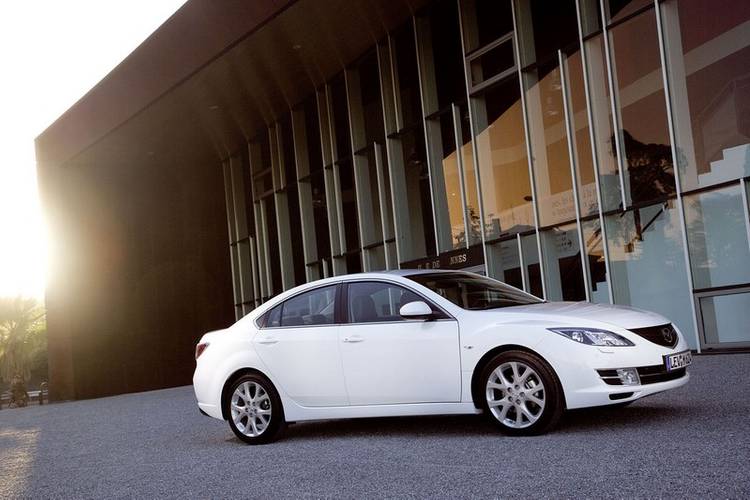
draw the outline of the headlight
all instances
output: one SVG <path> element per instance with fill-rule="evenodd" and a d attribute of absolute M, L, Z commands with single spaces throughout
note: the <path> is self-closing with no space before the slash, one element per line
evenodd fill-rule
<path fill-rule="evenodd" d="M 615 333 L 605 330 L 590 328 L 550 328 L 549 330 L 581 344 L 610 347 L 615 346 L 633 346 L 634 344 L 627 339 Z"/>

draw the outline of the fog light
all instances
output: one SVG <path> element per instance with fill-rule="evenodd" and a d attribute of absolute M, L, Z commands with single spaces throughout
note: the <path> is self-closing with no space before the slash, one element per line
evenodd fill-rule
<path fill-rule="evenodd" d="M 622 368 L 616 370 L 618 376 L 623 385 L 640 385 L 640 379 L 636 368 Z"/>

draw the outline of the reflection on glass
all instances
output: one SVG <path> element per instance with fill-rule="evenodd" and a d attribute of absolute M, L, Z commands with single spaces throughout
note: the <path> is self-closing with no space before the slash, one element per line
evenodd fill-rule
<path fill-rule="evenodd" d="M 596 192 L 596 181 L 592 151 L 584 83 L 581 52 L 577 50 L 571 54 L 567 56 L 565 60 L 570 109 L 571 124 L 575 140 L 573 144 L 573 153 L 575 161 L 579 203 L 582 217 L 596 213 L 598 209 L 598 204 Z"/>
<path fill-rule="evenodd" d="M 584 43 L 590 92 L 592 123 L 594 131 L 597 161 L 599 172 L 602 202 L 602 210 L 606 211 L 619 208 L 622 204 L 618 169 L 616 159 L 616 147 L 613 141 L 614 137 L 606 63 L 606 56 L 603 38 L 601 34 L 587 40 Z"/>
<path fill-rule="evenodd" d="M 524 72 L 528 120 L 532 145 L 540 221 L 540 226 L 547 226 L 576 219 L 575 214 L 568 146 L 568 139 L 566 134 L 562 88 L 559 69 L 556 59 L 554 64 L 537 66 L 534 70 Z"/>
<path fill-rule="evenodd" d="M 610 22 L 615 22 L 628 16 L 643 8 L 653 4 L 653 0 L 607 0 L 608 10 L 608 18 Z"/>
<path fill-rule="evenodd" d="M 636 204 L 675 195 L 675 182 L 661 67 L 656 22 L 654 10 L 649 10 L 615 27 L 610 32 L 621 125 L 620 138 L 627 171 L 625 186 L 628 204 Z"/>
<path fill-rule="evenodd" d="M 523 289 L 523 284 L 517 240 L 513 239 L 499 242 L 487 246 L 487 253 L 489 261 L 489 276 L 499 280 L 520 289 Z"/>
<path fill-rule="evenodd" d="M 665 2 L 662 7 L 673 105 L 674 122 L 682 188 L 689 190 L 750 175 L 750 72 L 750 2 L 730 0 L 682 0 Z"/>
<path fill-rule="evenodd" d="M 511 79 L 491 89 L 478 98 L 473 99 L 477 126 L 477 145 L 484 210 L 486 239 L 493 239 L 505 235 L 524 231 L 534 226 L 527 158 L 519 87 L 516 78 Z"/>
<path fill-rule="evenodd" d="M 420 128 L 414 131 L 410 131 L 399 137 L 402 154 L 403 168 L 403 182 L 406 190 L 405 213 L 408 218 L 407 227 L 401 229 L 399 237 L 404 238 L 402 242 L 401 257 L 403 262 L 436 254 L 432 200 L 430 186 L 429 173 L 425 157 L 424 134 Z M 399 182 L 399 178 L 394 178 L 394 183 Z M 402 201 L 396 196 L 396 202 Z"/>
<path fill-rule="evenodd" d="M 477 181 L 475 172 L 474 161 L 473 148 L 471 136 L 471 130 L 467 106 L 463 103 L 460 107 L 460 132 L 462 139 L 461 153 L 462 157 L 464 178 L 466 211 L 466 215 L 469 228 L 469 246 L 481 242 L 481 225 L 477 186 Z"/>
<path fill-rule="evenodd" d="M 543 291 L 538 244 L 536 234 L 521 236 L 521 244 L 523 255 L 523 260 L 525 267 L 526 292 L 541 298 L 544 296 Z"/>
<path fill-rule="evenodd" d="M 484 46 L 513 30 L 511 0 L 461 0 L 460 4 L 465 40 L 465 48 L 467 53 Z"/>
<path fill-rule="evenodd" d="M 335 167 L 338 172 L 340 184 L 344 225 L 344 232 L 347 252 L 358 251 L 360 246 L 359 242 L 357 202 L 356 197 L 353 173 L 353 166 L 351 160 L 344 160 L 337 163 Z"/>
<path fill-rule="evenodd" d="M 607 283 L 606 265 L 602 243 L 602 235 L 599 220 L 594 218 L 594 220 L 582 221 L 581 226 L 583 234 L 583 239 L 588 259 L 588 267 L 590 286 L 590 301 L 596 303 L 610 303 L 609 293 Z"/>
<path fill-rule="evenodd" d="M 673 321 L 683 333 L 694 332 L 690 303 L 692 299 L 685 265 L 679 218 L 674 202 L 669 202 L 608 216 L 605 220 L 610 265 L 615 303 L 638 307 L 659 313 Z"/>
<path fill-rule="evenodd" d="M 545 260 L 545 278 L 547 282 L 547 300 L 558 301 L 586 301 L 586 296 L 577 226 L 573 224 L 567 224 L 541 232 L 542 250 Z"/>
<path fill-rule="evenodd" d="M 463 205 L 458 158 L 455 141 L 455 132 L 453 126 L 453 118 L 451 113 L 443 113 L 439 118 L 440 135 L 442 147 L 442 159 L 441 163 L 443 182 L 443 193 L 436 193 L 436 196 L 442 196 L 447 210 L 448 222 L 450 226 L 451 242 L 452 248 L 459 248 L 465 245 L 465 231 L 463 211 Z M 444 223 L 438 215 L 438 224 Z"/>
<path fill-rule="evenodd" d="M 750 342 L 750 314 L 746 314 L 750 307 L 750 293 L 735 293 L 727 295 L 703 297 L 700 298 L 700 307 L 703 324 L 703 341 L 708 344 Z"/>
<path fill-rule="evenodd" d="M 713 287 L 746 283 L 750 282 L 750 253 L 747 237 L 746 223 L 739 184 L 722 189 L 684 197 L 689 251 L 695 287 L 699 289 Z"/>

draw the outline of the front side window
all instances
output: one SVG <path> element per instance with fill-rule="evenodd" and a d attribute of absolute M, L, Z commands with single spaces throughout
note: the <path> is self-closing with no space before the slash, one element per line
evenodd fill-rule
<path fill-rule="evenodd" d="M 336 285 L 318 288 L 298 295 L 277 306 L 267 313 L 265 327 L 289 327 L 311 325 L 329 325 L 335 323 L 335 309 Z"/>
<path fill-rule="evenodd" d="M 408 303 L 416 301 L 424 301 L 424 299 L 415 293 L 400 286 L 393 284 L 381 282 L 357 282 L 348 284 L 348 318 L 350 323 L 391 322 L 404 320 L 399 313 L 401 307 Z"/>
<path fill-rule="evenodd" d="M 463 272 L 442 272 L 444 273 L 417 274 L 406 277 L 422 285 L 462 308 L 472 310 L 491 309 L 540 303 L 544 301 L 515 288 L 490 278 Z"/>

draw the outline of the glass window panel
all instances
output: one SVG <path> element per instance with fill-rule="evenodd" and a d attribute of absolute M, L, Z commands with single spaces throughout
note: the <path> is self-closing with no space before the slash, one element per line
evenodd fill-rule
<path fill-rule="evenodd" d="M 304 266 L 305 266 L 302 239 L 302 230 L 298 189 L 296 183 L 290 185 L 286 191 L 286 197 L 288 204 L 290 237 L 293 262 L 293 268 L 295 285 L 300 285 L 306 282 Z"/>
<path fill-rule="evenodd" d="M 684 197 L 689 250 L 692 267 L 694 285 L 697 289 L 746 283 L 750 282 L 750 251 L 748 245 L 746 223 L 746 214 L 743 207 L 739 184 L 722 189 Z"/>
<path fill-rule="evenodd" d="M 526 291 L 538 297 L 543 297 L 543 289 L 538 247 L 536 234 L 521 236 L 521 245 L 526 276 Z"/>
<path fill-rule="evenodd" d="M 402 244 L 401 255 L 402 261 L 406 261 L 436 255 L 432 200 L 428 167 L 426 162 L 423 130 L 420 128 L 405 133 L 398 138 L 403 162 L 403 178 L 407 195 L 405 203 L 406 207 L 407 227 L 401 228 L 401 233 L 407 238 L 406 243 Z"/>
<path fill-rule="evenodd" d="M 342 160 L 336 166 L 338 170 L 340 183 L 345 236 L 346 242 L 346 251 L 354 251 L 359 250 L 360 245 L 359 240 L 357 203 L 353 173 L 353 166 L 351 160 Z"/>
<path fill-rule="evenodd" d="M 337 159 L 351 158 L 351 145 L 349 125 L 348 107 L 346 95 L 346 88 L 343 73 L 333 79 L 330 86 L 330 90 L 333 112 L 334 131 L 336 146 Z"/>
<path fill-rule="evenodd" d="M 534 226 L 527 158 L 519 84 L 515 77 L 492 88 L 479 97 L 472 99 L 477 125 L 477 145 L 482 194 L 484 209 L 486 239 L 493 239 L 505 235 L 524 231 Z"/>
<path fill-rule="evenodd" d="M 569 151 L 565 120 L 560 70 L 556 58 L 552 64 L 537 65 L 535 69 L 524 72 L 528 120 L 532 144 L 540 225 L 547 226 L 569 221 L 575 219 Z"/>
<path fill-rule="evenodd" d="M 607 73 L 605 45 L 602 35 L 597 35 L 584 42 L 590 91 L 592 122 L 595 133 L 595 141 L 602 200 L 602 210 L 606 211 L 621 208 L 622 200 L 618 168 L 616 158 L 616 150 L 611 110 L 611 104 Z"/>
<path fill-rule="evenodd" d="M 359 176 L 359 188 L 360 190 L 357 202 L 363 212 L 363 221 L 367 221 L 366 227 L 361 228 L 362 246 L 367 246 L 383 240 L 381 212 L 378 181 L 374 147 L 368 147 L 366 150 L 355 156 L 355 163 Z"/>
<path fill-rule="evenodd" d="M 506 71 L 514 69 L 515 61 L 514 49 L 512 39 L 507 40 L 507 41 L 472 59 L 470 63 L 471 85 L 476 86 L 484 81 L 489 79 Z"/>
<path fill-rule="evenodd" d="M 750 53 L 750 2 L 730 0 L 682 0 L 665 2 L 662 7 L 673 108 L 673 114 L 682 187 L 685 191 L 743 177 L 750 176 Z"/>
<path fill-rule="evenodd" d="M 419 87 L 419 81 L 413 25 L 410 21 L 400 29 L 395 32 L 392 39 L 395 57 L 396 79 L 398 86 L 398 93 L 403 127 L 406 128 L 422 122 L 422 116 Z"/>
<path fill-rule="evenodd" d="M 303 105 L 305 130 L 308 161 L 310 173 L 323 170 L 323 162 L 321 148 L 321 139 L 319 127 L 319 123 L 316 100 L 314 95 L 304 101 Z"/>
<path fill-rule="evenodd" d="M 335 300 L 337 285 L 333 285 L 316 289 L 293 297 L 283 303 L 281 315 L 280 326 L 285 327 L 289 327 L 307 325 L 329 325 L 334 323 Z"/>
<path fill-rule="evenodd" d="M 508 33 L 513 30 L 512 8 L 510 0 L 461 0 L 461 15 L 463 22 L 465 41 L 465 48 L 467 53 L 484 46 Z"/>
<path fill-rule="evenodd" d="M 627 204 L 637 204 L 674 195 L 675 191 L 675 181 L 665 102 L 656 23 L 654 10 L 649 10 L 615 27 L 610 32 L 621 125 L 621 144 L 625 160 L 624 165 L 627 170 L 626 181 Z"/>
<path fill-rule="evenodd" d="M 513 239 L 499 242 L 487 246 L 488 259 L 490 260 L 489 271 L 489 276 L 520 289 L 523 289 L 522 273 L 519 256 L 517 240 Z"/>
<path fill-rule="evenodd" d="M 595 175 L 588 116 L 583 75 L 582 58 L 580 50 L 576 50 L 565 59 L 569 100 L 570 115 L 572 130 L 575 139 L 573 143 L 573 151 L 576 167 L 576 174 L 578 185 L 578 193 L 581 216 L 584 217 L 597 213 L 598 206 Z"/>
<path fill-rule="evenodd" d="M 426 102 L 430 104 L 430 108 L 424 110 L 427 115 L 458 101 L 465 100 L 466 93 L 459 24 L 457 6 L 455 0 L 437 0 L 429 7 L 425 18 L 420 20 L 420 33 L 423 61 L 426 71 L 424 84 L 424 91 L 426 95 Z"/>
<path fill-rule="evenodd" d="M 580 225 L 583 232 L 583 239 L 587 255 L 591 297 L 590 298 L 591 302 L 598 303 L 610 303 L 609 293 L 607 283 L 607 278 L 605 258 L 602 243 L 602 237 L 599 220 L 594 218 L 594 220 L 584 221 Z"/>
<path fill-rule="evenodd" d="M 461 151 L 464 173 L 466 212 L 468 220 L 470 234 L 469 243 L 471 245 L 481 242 L 481 225 L 476 175 L 474 163 L 473 146 L 471 136 L 471 129 L 468 108 L 464 103 L 459 108 L 460 130 L 462 138 L 462 142 Z"/>
<path fill-rule="evenodd" d="M 542 250 L 545 260 L 545 278 L 547 282 L 547 300 L 556 301 L 586 301 L 586 295 L 577 225 L 572 223 L 541 232 Z"/>
<path fill-rule="evenodd" d="M 577 42 L 579 36 L 575 0 L 556 0 L 551 2 L 547 0 L 532 0 L 528 3 L 521 3 L 524 7 L 528 5 L 530 9 L 533 31 L 533 35 L 535 58 L 534 60 L 523 61 L 525 65 L 535 61 L 542 62 L 557 58 L 557 51 Z"/>
<path fill-rule="evenodd" d="M 644 208 L 608 216 L 605 219 L 610 266 L 615 303 L 641 308 L 659 313 L 674 322 L 687 337 L 689 343 L 692 339 L 693 323 L 690 288 L 685 265 L 678 211 L 671 202 L 653 205 Z"/>
<path fill-rule="evenodd" d="M 293 137 L 291 122 L 291 116 L 288 112 L 278 123 L 278 128 L 281 142 L 280 149 L 283 155 L 283 163 L 285 175 L 285 180 L 287 185 L 294 183 L 297 179 Z"/>
<path fill-rule="evenodd" d="M 580 10 L 581 31 L 584 37 L 591 35 L 601 30 L 601 9 L 600 0 L 577 0 Z"/>
<path fill-rule="evenodd" d="M 719 296 L 701 297 L 699 302 L 703 324 L 703 341 L 708 344 L 735 343 L 750 343 L 750 314 L 746 314 L 750 307 L 750 293 L 745 292 Z"/>
<path fill-rule="evenodd" d="M 331 249 L 328 222 L 327 204 L 325 192 L 325 186 L 324 173 L 321 171 L 311 175 L 310 177 L 313 218 L 315 225 L 317 256 L 320 258 L 330 259 L 331 253 Z"/>
<path fill-rule="evenodd" d="M 442 171 L 443 191 L 434 194 L 443 198 L 447 213 L 447 218 L 438 210 L 438 224 L 448 224 L 451 237 L 451 248 L 441 249 L 448 250 L 465 246 L 465 232 L 461 183 L 459 171 L 458 154 L 456 147 L 455 133 L 452 113 L 448 112 L 440 115 L 436 119 L 431 120 L 433 129 L 439 127 L 441 152 L 441 163 L 439 167 Z M 433 135 L 433 143 L 437 139 Z M 434 175 L 439 175 L 437 170 Z M 439 144 L 433 144 L 434 148 Z"/>
<path fill-rule="evenodd" d="M 378 67 L 377 55 L 375 51 L 371 51 L 362 61 L 358 66 L 359 78 L 359 90 L 361 94 L 361 99 L 366 145 L 369 146 L 374 142 L 383 143 L 384 138 L 383 110 L 381 105 L 380 84 L 380 79 Z"/>
<path fill-rule="evenodd" d="M 265 210 L 265 218 L 268 234 L 269 259 L 271 264 L 271 294 L 272 296 L 282 292 L 283 288 L 279 255 L 279 243 L 276 212 L 275 205 L 273 196 L 263 199 Z"/>
<path fill-rule="evenodd" d="M 636 12 L 641 9 L 653 4 L 653 0 L 607 0 L 608 8 L 608 18 L 610 22 L 615 22 L 628 16 Z"/>

